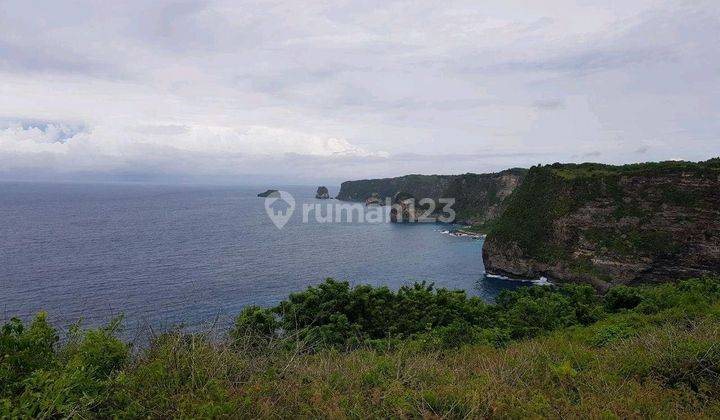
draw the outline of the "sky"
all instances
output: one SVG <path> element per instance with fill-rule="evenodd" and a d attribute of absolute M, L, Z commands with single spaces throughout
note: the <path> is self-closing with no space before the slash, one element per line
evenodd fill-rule
<path fill-rule="evenodd" d="M 720 2 L 716 0 L 678 0 L 408 1 L 64 1 L 0 0 L 0 180 L 41 180 L 253 183 L 278 182 L 308 184 L 419 173 L 430 174 L 482 173 L 555 162 L 586 162 L 622 163 L 676 159 L 703 160 L 720 155 Z"/>

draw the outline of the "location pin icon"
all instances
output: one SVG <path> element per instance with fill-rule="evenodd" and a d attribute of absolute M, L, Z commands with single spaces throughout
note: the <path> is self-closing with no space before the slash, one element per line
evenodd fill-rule
<path fill-rule="evenodd" d="M 295 199 L 291 194 L 285 191 L 277 191 L 272 193 L 267 197 L 265 199 L 264 204 L 266 212 L 273 223 L 278 229 L 282 229 L 291 217 L 295 209 Z"/>

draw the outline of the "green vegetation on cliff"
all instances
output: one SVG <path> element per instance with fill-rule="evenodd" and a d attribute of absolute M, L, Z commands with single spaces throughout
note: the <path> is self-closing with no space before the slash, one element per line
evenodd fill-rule
<path fill-rule="evenodd" d="M 399 192 L 418 199 L 429 198 L 436 202 L 436 211 L 440 211 L 444 205 L 437 202 L 439 198 L 451 198 L 455 200 L 453 207 L 459 220 L 477 223 L 483 223 L 496 217 L 501 211 L 501 204 L 522 181 L 528 169 L 514 168 L 496 173 L 484 174 L 469 173 L 460 175 L 409 175 L 400 177 L 352 181 L 343 182 L 337 198 L 341 200 L 352 201 L 364 201 L 375 194 L 384 203 L 386 199 L 392 199 Z"/>
<path fill-rule="evenodd" d="M 488 233 L 486 245 L 486 263 L 492 271 L 506 272 L 517 275 L 548 275 L 565 280 L 593 280 L 603 282 L 629 282 L 698 275 L 720 271 L 720 256 L 716 254 L 720 246 L 718 219 L 720 212 L 720 158 L 703 162 L 663 162 L 616 166 L 597 164 L 556 164 L 531 168 L 523 183 L 506 202 L 506 209 L 500 217 L 478 228 Z M 605 266 L 594 261 L 608 262 Z"/>
<path fill-rule="evenodd" d="M 245 308 L 232 329 L 224 338 L 209 338 L 212 334 L 167 333 L 154 338 L 148 346 L 135 350 L 115 337 L 119 323 L 91 331 L 72 327 L 63 342 L 42 313 L 29 327 L 14 319 L 0 331 L 0 417 L 234 418 L 261 417 L 589 417 L 719 417 L 720 409 L 720 278 L 705 278 L 652 287 L 611 289 L 604 297 L 596 296 L 588 286 L 534 287 L 504 293 L 493 306 L 456 292 L 416 285 L 396 291 L 329 281 L 294 295 L 274 308 Z"/>

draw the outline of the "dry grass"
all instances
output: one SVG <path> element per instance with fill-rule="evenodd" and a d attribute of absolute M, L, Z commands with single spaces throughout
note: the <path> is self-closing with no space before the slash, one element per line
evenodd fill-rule
<path fill-rule="evenodd" d="M 348 352 L 327 351 L 311 354 L 293 351 L 284 351 L 264 356 L 196 339 L 170 336 L 161 341 L 127 373 L 140 411 L 155 417 L 182 416 L 201 417 L 386 417 L 463 418 L 494 417 L 610 418 L 717 418 L 720 414 L 720 347 L 720 328 L 715 317 L 707 317 L 689 321 L 658 325 L 632 338 L 624 338 L 600 349 L 588 339 L 587 327 L 570 329 L 542 338 L 516 343 L 502 350 L 480 345 L 445 351 L 420 351 L 410 343 L 385 354 L 367 349 Z"/>

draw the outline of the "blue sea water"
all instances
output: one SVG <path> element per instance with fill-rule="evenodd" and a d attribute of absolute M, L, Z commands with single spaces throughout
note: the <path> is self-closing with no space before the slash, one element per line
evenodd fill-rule
<path fill-rule="evenodd" d="M 291 293 L 331 277 L 359 284 L 387 285 L 394 288 L 417 281 L 434 282 L 437 286 L 464 290 L 491 302 L 502 289 L 518 287 L 521 283 L 485 276 L 481 254 L 482 240 L 455 237 L 441 233 L 447 226 L 428 224 L 415 225 L 342 223 L 320 224 L 311 215 L 309 223 L 302 223 L 302 204 L 333 204 L 334 200 L 315 200 L 312 187 L 285 187 L 297 200 L 295 213 L 283 230 L 276 229 L 266 214 L 263 199 L 256 197 L 261 188 L 204 186 L 170 186 L 119 184 L 72 184 L 0 183 L 0 322 L 15 316 L 26 319 L 45 309 L 56 324 L 65 325 L 82 319 L 85 326 L 102 324 L 118 314 L 124 314 L 126 327 L 144 326 L 162 329 L 181 324 L 191 326 L 220 320 L 225 323 L 245 305 L 274 305 Z"/>

